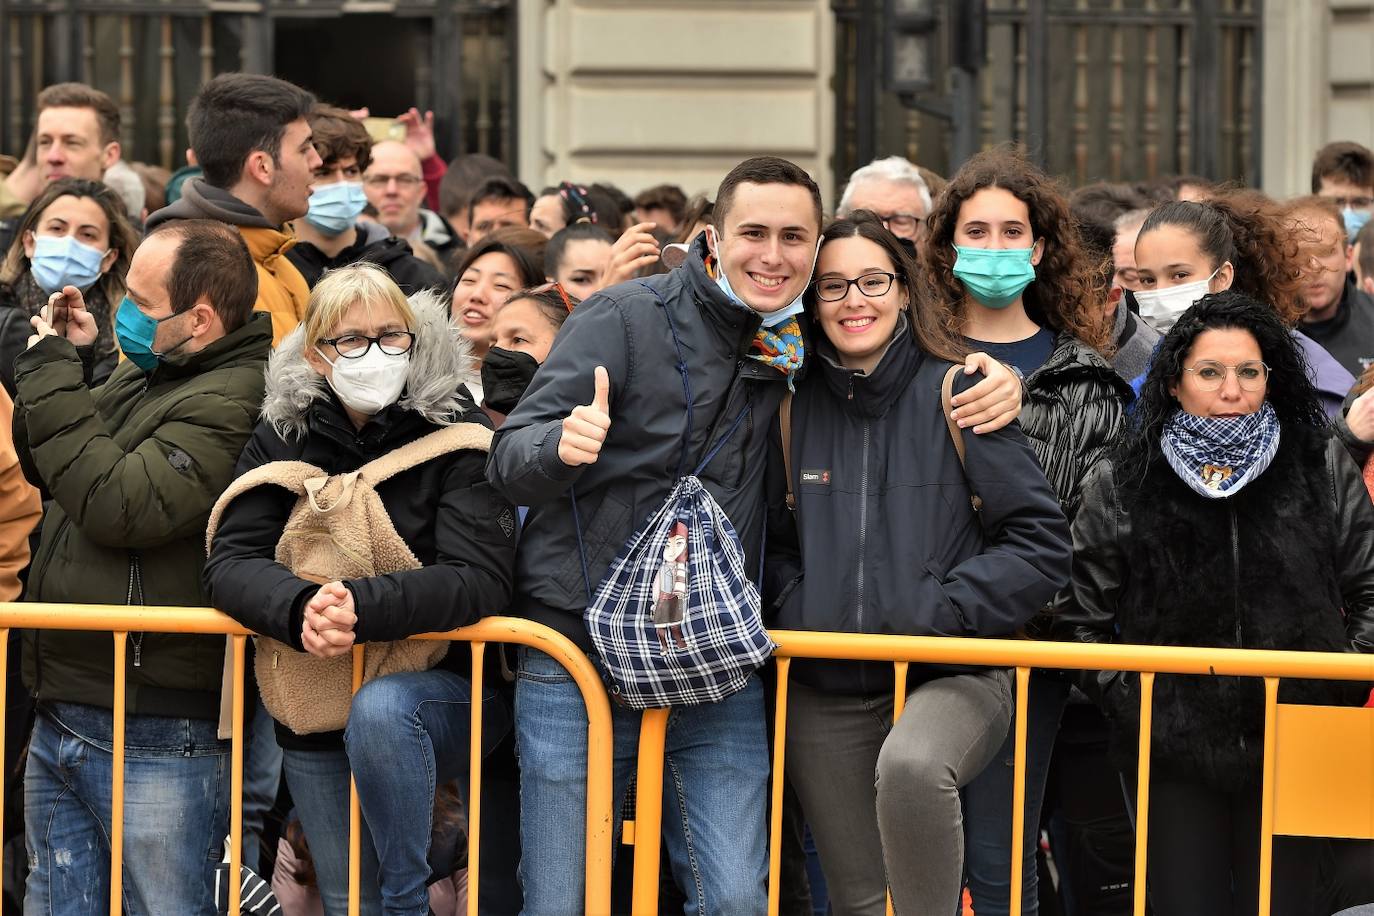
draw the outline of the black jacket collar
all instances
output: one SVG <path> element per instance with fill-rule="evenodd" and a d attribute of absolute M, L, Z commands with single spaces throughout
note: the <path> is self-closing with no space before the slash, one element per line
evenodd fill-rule
<path fill-rule="evenodd" d="M 821 332 L 814 335 L 815 370 L 821 373 L 832 393 L 858 415 L 875 418 L 883 416 L 907 389 L 925 357 L 913 338 L 908 317 L 903 313 L 900 317 L 893 336 L 879 362 L 870 374 L 848 369 L 840 365 L 834 345 Z"/>

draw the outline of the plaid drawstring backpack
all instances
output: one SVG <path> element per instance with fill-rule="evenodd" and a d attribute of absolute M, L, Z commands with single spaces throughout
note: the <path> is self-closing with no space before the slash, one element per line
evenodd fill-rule
<path fill-rule="evenodd" d="M 719 701 L 744 687 L 751 673 L 768 659 L 776 647 L 762 625 L 760 592 L 746 569 L 745 554 L 732 523 L 698 478 L 738 429 L 751 408 L 747 405 L 689 475 L 683 475 L 693 426 L 692 393 L 689 372 L 670 310 L 650 287 L 663 310 L 675 345 L 685 395 L 687 424 L 675 484 L 658 510 L 624 545 L 595 591 L 589 577 L 575 493 L 571 494 L 574 521 L 589 603 L 583 621 L 600 656 L 609 692 L 617 702 L 634 709 L 693 705 Z"/>

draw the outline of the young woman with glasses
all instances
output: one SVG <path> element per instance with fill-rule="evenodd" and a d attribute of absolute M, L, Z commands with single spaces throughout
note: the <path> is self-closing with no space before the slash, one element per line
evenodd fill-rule
<path fill-rule="evenodd" d="M 454 629 L 505 607 L 511 594 L 516 510 L 492 490 L 485 477 L 485 451 L 474 448 L 449 452 L 398 473 L 376 487 L 388 517 L 422 568 L 322 584 L 302 578 L 276 560 L 276 550 L 297 497 L 286 489 L 268 485 L 251 489 L 229 502 L 213 540 L 205 576 L 214 604 L 256 632 L 323 659 L 345 655 L 355 645 Z M 460 387 L 471 370 L 468 347 L 450 328 L 447 304 L 436 295 L 422 293 L 408 301 L 384 270 L 361 263 L 331 272 L 314 288 L 302 323 L 276 350 L 269 366 L 262 420 L 237 464 L 240 475 L 272 462 L 304 461 L 334 475 L 349 473 L 439 429 L 459 423 L 491 425 Z M 467 647 L 457 646 L 428 671 L 392 674 L 369 681 L 354 698 L 343 731 L 300 734 L 277 722 L 286 779 L 314 860 L 318 887 L 328 916 L 348 913 L 349 773 L 356 779 L 362 812 L 361 913 L 427 915 L 430 871 L 448 875 L 453 863 L 428 861 L 436 787 L 455 778 L 466 789 L 471 695 Z M 488 780 L 484 808 L 494 815 L 482 825 L 482 910 L 513 913 L 519 909 L 514 781 L 509 798 L 490 797 L 498 781 Z M 483 695 L 484 751 L 490 752 L 510 729 L 510 709 L 490 686 Z"/>
<path fill-rule="evenodd" d="M 1069 520 L 1079 509 L 1081 483 L 1088 470 L 1120 436 L 1131 391 L 1101 353 L 1110 345 L 1110 328 L 1094 276 L 1095 266 L 1084 249 L 1064 194 L 1043 172 L 1014 154 L 995 149 L 972 158 L 954 177 L 930 213 L 922 249 L 921 278 L 939 322 L 964 338 L 968 347 L 983 350 L 1016 367 L 1026 380 L 1026 396 L 1019 423 Z M 1010 908 L 1014 736 L 1008 731 L 993 763 L 965 789 L 968 881 L 978 916 L 1004 916 Z M 1070 689 L 1067 677 L 1036 670 L 1031 677 L 1028 707 L 1026 803 L 1023 854 L 1022 913 L 1031 916 L 1038 912 L 1037 855 L 1041 809 L 1054 743 Z M 1040 614 L 1027 625 L 1025 636 L 1047 636 L 1049 614 Z"/>
<path fill-rule="evenodd" d="M 1332 437 L 1300 348 L 1271 305 L 1234 290 L 1208 294 L 1181 315 L 1160 344 L 1142 389 L 1129 436 L 1088 478 L 1074 530 L 1073 596 L 1061 610 L 1061 622 L 1081 641 L 1230 648 L 1374 652 L 1374 513 L 1359 470 Z M 1175 916 L 1252 913 L 1257 909 L 1265 690 L 1260 678 L 1160 676 L 1154 683 L 1149 824 L 1150 893 L 1155 912 Z M 1311 912 L 1327 840 L 1275 838 L 1272 912 L 1278 916 Z M 1135 769 L 1140 695 L 1137 673 L 1105 672 L 1084 678 L 1113 722 L 1113 754 L 1126 774 Z M 1369 685 L 1284 679 L 1278 699 L 1286 703 L 1358 705 Z"/>
<path fill-rule="evenodd" d="M 783 417 L 779 449 L 770 463 L 771 526 L 763 597 L 771 625 L 789 629 L 937 636 L 1006 636 L 1015 632 L 1068 581 L 1067 525 L 1049 484 L 1014 420 L 1021 385 L 1007 368 L 979 353 L 967 359 L 989 374 L 981 384 L 1007 385 L 1005 404 L 990 417 L 959 417 L 964 466 L 941 401 L 946 374 L 954 368 L 953 398 L 960 404 L 975 379 L 965 367 L 968 346 L 915 300 L 916 272 L 903 245 L 867 210 L 826 228 L 807 305 L 813 333 L 807 371 Z M 953 913 L 959 901 L 964 843 L 959 792 L 995 755 L 1009 727 L 1012 698 L 1009 671 L 932 664 L 910 666 L 904 710 L 894 726 L 894 672 L 891 664 L 796 660 L 791 666 L 785 766 L 816 841 L 835 913 L 882 915 L 889 886 L 897 913 Z"/>

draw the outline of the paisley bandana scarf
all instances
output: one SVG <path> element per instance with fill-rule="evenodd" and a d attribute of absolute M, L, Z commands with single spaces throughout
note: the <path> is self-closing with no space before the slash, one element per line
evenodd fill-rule
<path fill-rule="evenodd" d="M 795 377 L 804 360 L 804 347 L 798 319 L 794 316 L 771 328 L 762 325 L 751 344 L 749 356 L 775 368 L 785 376 L 790 391 L 795 391 Z M 714 280 L 720 268 L 713 257 L 707 257 L 706 268 L 709 276 Z"/>
<path fill-rule="evenodd" d="M 1270 465 L 1279 445 L 1280 425 L 1273 407 L 1267 400 L 1256 413 L 1232 418 L 1198 417 L 1179 410 L 1165 424 L 1161 443 L 1163 454 L 1174 472 L 1196 492 L 1207 498 L 1222 498 L 1234 495 L 1259 476 Z"/>

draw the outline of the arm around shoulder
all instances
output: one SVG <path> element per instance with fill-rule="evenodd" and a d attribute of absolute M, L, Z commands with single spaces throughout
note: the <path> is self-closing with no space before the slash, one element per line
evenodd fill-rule
<path fill-rule="evenodd" d="M 981 500 L 980 520 L 986 537 L 983 551 L 957 565 L 945 578 L 945 590 L 973 634 L 986 636 L 1011 634 L 1036 614 L 1069 580 L 1069 527 L 1057 500 L 1017 422 L 1006 427 L 980 435 L 964 435 L 965 455 L 964 471 L 969 487 Z"/>

